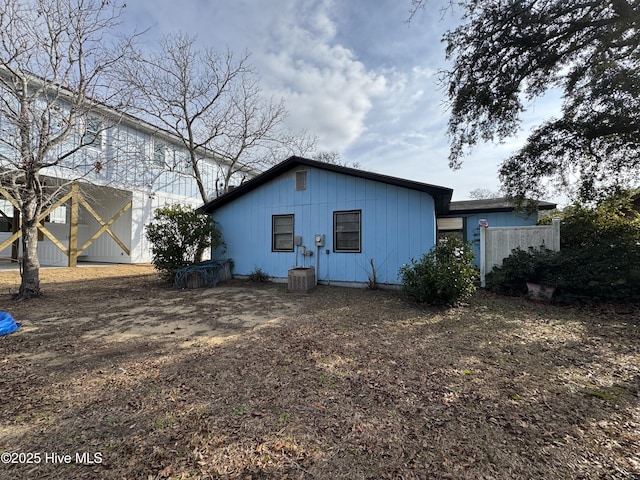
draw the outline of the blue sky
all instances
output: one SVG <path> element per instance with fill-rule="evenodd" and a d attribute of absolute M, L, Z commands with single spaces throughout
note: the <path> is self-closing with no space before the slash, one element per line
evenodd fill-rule
<path fill-rule="evenodd" d="M 531 106 L 524 119 L 522 134 L 502 145 L 483 145 L 476 148 L 457 172 L 448 168 L 447 115 L 445 97 L 437 83 L 439 69 L 446 68 L 442 35 L 458 23 L 459 11 L 442 11 L 443 0 L 428 0 L 428 9 L 419 12 L 408 25 L 409 0 L 185 0 L 135 0 L 129 2 L 125 14 L 127 26 L 135 26 L 139 30 L 150 28 L 144 40 L 152 47 L 167 32 L 184 32 L 197 36 L 200 43 L 223 51 L 228 47 L 239 55 L 246 51 L 251 54 L 251 62 L 259 74 L 265 95 L 284 99 L 289 115 L 287 121 L 293 130 L 305 129 L 319 138 L 319 150 L 340 152 L 342 161 L 359 163 L 362 169 L 453 188 L 455 201 L 468 198 L 470 191 L 479 188 L 499 190 L 497 168 L 501 161 L 523 143 L 529 128 L 558 111 L 558 99 L 541 99 Z M 562 201 L 557 198 L 546 198 L 551 201 Z"/>

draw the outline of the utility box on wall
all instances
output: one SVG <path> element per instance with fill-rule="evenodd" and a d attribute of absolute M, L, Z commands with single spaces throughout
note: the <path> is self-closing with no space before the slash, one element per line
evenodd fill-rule
<path fill-rule="evenodd" d="M 288 270 L 288 291 L 295 292 L 307 292 L 315 287 L 315 270 L 312 266 L 307 268 L 296 268 Z"/>

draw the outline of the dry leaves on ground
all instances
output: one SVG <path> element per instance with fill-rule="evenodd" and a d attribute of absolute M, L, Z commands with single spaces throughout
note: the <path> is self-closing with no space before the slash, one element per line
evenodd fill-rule
<path fill-rule="evenodd" d="M 0 338 L 0 452 L 41 453 L 40 462 L 0 464 L 0 478 L 227 479 L 291 478 L 410 479 L 594 478 L 631 479 L 640 477 L 640 313 L 635 310 L 561 308 L 479 292 L 467 305 L 450 310 L 415 306 L 395 292 L 319 287 L 308 295 L 288 294 L 284 285 L 232 281 L 212 289 L 174 291 L 162 284 L 148 266 L 110 267 L 42 270 L 46 297 L 15 304 L 8 292 L 17 285 L 17 272 L 0 272 L 0 309 L 9 311 L 22 325 L 20 332 Z M 49 452 L 73 457 L 68 465 L 56 457 L 43 457 Z"/>

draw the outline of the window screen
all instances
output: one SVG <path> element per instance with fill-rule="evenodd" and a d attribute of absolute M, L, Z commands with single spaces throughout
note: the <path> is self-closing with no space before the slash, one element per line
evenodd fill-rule
<path fill-rule="evenodd" d="M 289 252 L 294 250 L 294 215 L 274 215 L 272 218 L 272 251 L 278 252 L 279 251 Z"/>
<path fill-rule="evenodd" d="M 447 218 L 437 218 L 437 236 L 438 240 L 445 238 L 455 238 L 464 241 L 464 226 L 465 222 L 463 217 L 451 217 Z"/>
<path fill-rule="evenodd" d="M 334 212 L 334 252 L 361 252 L 361 210 L 350 211 Z"/>

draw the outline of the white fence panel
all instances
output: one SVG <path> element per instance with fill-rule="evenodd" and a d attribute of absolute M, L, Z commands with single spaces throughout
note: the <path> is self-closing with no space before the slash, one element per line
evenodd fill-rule
<path fill-rule="evenodd" d="M 553 219 L 553 224 L 549 226 L 496 227 L 480 227 L 480 254 L 481 286 L 485 287 L 485 275 L 495 266 L 501 265 L 504 259 L 508 257 L 514 249 L 518 248 L 527 251 L 530 247 L 537 248 L 544 248 L 556 251 L 560 251 L 560 219 Z"/>

